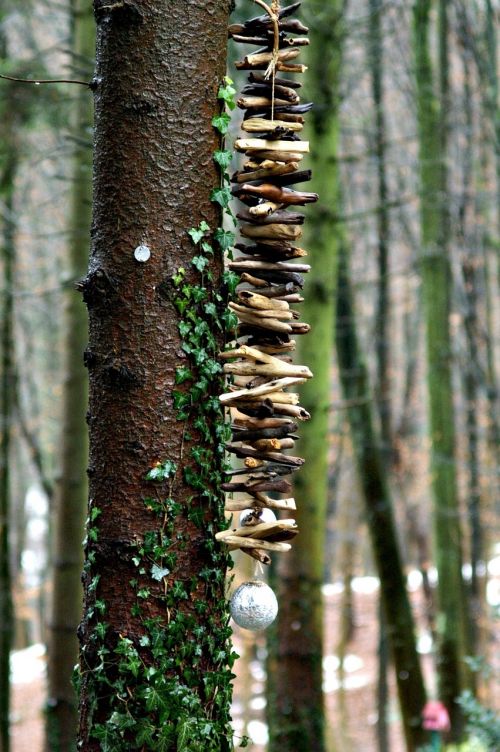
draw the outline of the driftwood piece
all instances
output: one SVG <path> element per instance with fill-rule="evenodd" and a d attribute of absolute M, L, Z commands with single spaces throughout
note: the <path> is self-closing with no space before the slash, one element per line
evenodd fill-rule
<path fill-rule="evenodd" d="M 257 398 L 271 393 L 275 393 L 279 390 L 298 384 L 303 383 L 306 379 L 299 377 L 282 377 L 284 378 L 274 379 L 261 386 L 248 390 L 244 389 L 227 392 L 219 397 L 222 404 L 230 404 L 242 398 L 246 400 Z"/>
<path fill-rule="evenodd" d="M 278 203 L 285 204 L 293 204 L 297 205 L 315 202 L 318 200 L 318 193 L 302 192 L 269 183 L 263 183 L 259 185 L 245 183 L 232 188 L 232 194 L 240 198 L 246 194 Z"/>
<path fill-rule="evenodd" d="M 227 451 L 234 454 L 240 458 L 248 458 L 257 460 L 270 461 L 275 462 L 281 465 L 299 467 L 304 464 L 304 458 L 296 457 L 290 455 L 286 455 L 279 452 L 263 452 L 255 449 L 249 446 L 238 446 L 232 443 L 226 443 L 225 447 Z"/>
<path fill-rule="evenodd" d="M 228 492 L 242 492 L 250 494 L 267 491 L 269 492 L 289 494 L 292 490 L 292 486 L 290 482 L 283 478 L 280 478 L 276 480 L 259 480 L 251 480 L 240 482 L 221 483 L 221 489 Z"/>
<path fill-rule="evenodd" d="M 285 86 L 291 88 L 298 89 L 302 87 L 302 82 L 294 79 L 284 78 L 280 78 L 275 76 L 274 80 L 276 85 Z M 248 77 L 250 82 L 255 83 L 269 83 L 269 78 L 266 78 L 264 74 L 257 72 L 251 72 Z"/>
<path fill-rule="evenodd" d="M 299 225 L 292 225 L 281 223 L 274 223 L 270 224 L 245 224 L 240 227 L 240 232 L 242 236 L 250 239 L 263 238 L 292 240 L 298 240 L 302 237 L 303 231 Z"/>
<path fill-rule="evenodd" d="M 249 549 L 259 548 L 270 551 L 285 552 L 291 550 L 291 545 L 287 543 L 281 542 L 258 541 L 258 543 L 253 539 L 246 538 L 242 536 L 228 535 L 218 542 L 223 542 L 229 546 L 231 550 L 235 550 L 239 548 L 251 548 Z M 220 534 L 217 532 L 216 537 Z"/>
<path fill-rule="evenodd" d="M 248 508 L 254 507 L 257 511 L 266 508 L 288 511 L 297 509 L 295 499 L 291 498 L 278 500 L 269 498 L 257 492 L 251 499 L 242 499 L 238 500 L 232 499 L 228 499 L 225 505 L 226 511 L 233 512 L 242 511 Z"/>
<path fill-rule="evenodd" d="M 238 258 L 228 264 L 230 269 L 236 271 L 241 271 L 252 270 L 261 272 L 266 271 L 294 272 L 307 273 L 310 271 L 311 267 L 307 264 L 300 264 L 281 262 L 271 263 L 273 262 L 268 262 L 256 261 L 252 259 L 242 259 Z"/>
<path fill-rule="evenodd" d="M 237 106 L 241 109 L 252 110 L 250 109 L 272 108 L 273 103 L 271 98 L 263 96 L 242 96 L 237 99 Z M 285 100 L 276 98 L 274 101 L 274 106 L 285 106 L 289 103 Z"/>
<path fill-rule="evenodd" d="M 278 224 L 289 224 L 302 225 L 305 219 L 305 215 L 297 212 L 290 212 L 286 210 L 279 210 L 269 213 L 260 215 L 250 210 L 259 208 L 258 206 L 242 210 L 237 213 L 237 218 L 250 223 L 265 225 L 277 223 Z"/>
<path fill-rule="evenodd" d="M 241 361 L 234 363 L 228 363 L 224 365 L 224 369 L 229 369 L 237 366 L 242 367 L 250 366 L 254 369 L 262 369 L 255 372 L 259 374 L 271 375 L 289 377 L 312 378 L 312 373 L 307 366 L 297 365 L 284 361 L 274 356 L 245 345 L 233 350 L 225 351 L 221 355 L 225 360 L 229 357 L 236 357 L 243 358 L 254 362 L 246 363 Z M 226 371 L 233 374 L 239 371 Z M 249 375 L 254 375 L 254 373 L 250 373 Z"/>
<path fill-rule="evenodd" d="M 286 152 L 309 153 L 309 141 L 272 141 L 260 138 L 242 138 L 235 141 L 235 150 L 248 153 L 255 151 L 271 151 Z"/>
<path fill-rule="evenodd" d="M 263 168 L 251 171 L 236 172 L 232 178 L 232 182 L 242 183 L 246 182 L 250 182 L 254 180 L 264 180 L 267 178 L 272 178 L 273 180 L 278 176 L 292 173 L 298 169 L 298 163 L 289 162 L 284 164 L 275 164 L 269 168 Z M 301 128 L 301 124 L 296 124 Z M 249 123 L 253 121 L 246 121 Z"/>
<path fill-rule="evenodd" d="M 267 310 L 271 309 L 282 310 L 289 310 L 289 305 L 286 301 L 275 300 L 252 291 L 248 290 L 242 290 L 238 292 L 238 299 L 246 305 L 256 309 L 260 309 Z M 236 351 L 225 351 L 222 355 L 222 357 L 228 357 L 227 353 Z"/>
<path fill-rule="evenodd" d="M 251 95 L 264 96 L 268 98 L 272 98 L 274 92 L 275 99 L 283 99 L 292 103 L 293 104 L 297 104 L 300 102 L 300 98 L 296 90 L 290 87 L 281 85 L 274 83 L 273 87 L 272 79 L 268 81 L 260 83 L 250 83 L 244 86 L 241 93 L 244 95 Z"/>

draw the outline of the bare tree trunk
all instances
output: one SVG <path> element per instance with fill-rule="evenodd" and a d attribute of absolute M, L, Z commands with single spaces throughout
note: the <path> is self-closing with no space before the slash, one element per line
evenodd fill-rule
<path fill-rule="evenodd" d="M 393 514 L 391 497 L 387 484 L 382 453 L 375 432 L 367 370 L 362 358 L 357 338 L 353 300 L 347 252 L 342 246 L 339 260 L 337 293 L 336 342 L 343 395 L 350 405 L 348 410 L 356 462 L 366 507 L 368 525 L 381 586 L 381 592 L 392 658 L 394 665 L 407 748 L 412 752 L 425 742 L 425 735 L 421 725 L 421 714 L 425 701 L 425 690 L 415 640 L 413 619 L 407 593 Z"/>
<path fill-rule="evenodd" d="M 439 579 L 437 601 L 438 616 L 436 621 L 438 644 L 439 699 L 446 704 L 452 720 L 452 738 L 461 738 L 463 725 L 461 709 L 455 701 L 464 686 L 465 676 L 464 661 L 467 631 L 461 566 L 462 562 L 457 483 L 456 479 L 454 413 L 451 367 L 451 348 L 449 323 L 451 274 L 448 254 L 449 232 L 448 194 L 446 161 L 447 141 L 448 56 L 447 47 L 447 1 L 440 0 L 439 8 L 440 70 L 439 75 L 441 96 L 439 100 L 434 91 L 434 77 L 429 45 L 431 0 L 416 0 L 414 7 L 414 29 L 417 87 L 418 122 L 420 149 L 421 230 L 422 243 L 421 266 L 427 353 L 427 384 L 429 404 L 429 430 L 431 441 L 431 482 L 434 507 L 434 541 L 435 559 Z"/>
<path fill-rule="evenodd" d="M 386 144 L 387 138 L 384 105 L 384 56 L 381 11 L 382 13 L 382 0 L 370 0 L 369 7 L 370 11 L 368 59 L 375 116 L 375 151 L 377 163 L 377 200 L 379 208 L 377 216 L 378 258 L 377 296 L 375 322 L 375 339 L 377 378 L 375 390 L 380 421 L 382 444 L 387 470 L 389 470 L 393 455 L 392 442 L 392 412 L 390 366 L 390 338 L 389 327 L 390 301 L 389 278 L 389 248 L 390 236 L 388 201 L 388 189 L 386 169 Z M 389 752 L 389 738 L 387 726 L 387 707 L 389 695 L 387 678 L 388 664 L 387 636 L 382 604 L 380 604 L 379 612 L 381 617 L 379 622 L 377 700 L 378 713 L 377 720 L 377 741 L 380 752 Z"/>
<path fill-rule="evenodd" d="M 0 341 L 0 505 L 0 722 L 0 752 L 9 752 L 10 746 L 9 716 L 10 706 L 10 652 L 13 642 L 14 624 L 10 562 L 9 530 L 11 481 L 10 476 L 11 431 L 12 425 L 14 385 L 14 309 L 13 302 L 15 255 L 14 184 L 17 170 L 18 158 L 15 131 L 15 119 L 12 113 L 12 108 L 8 108 L 3 127 L 3 141 L 8 151 L 3 165 L 0 187 L 0 199 L 3 205 L 2 253 L 1 258 L 3 268 L 2 283 L 2 301 Z"/>
<path fill-rule="evenodd" d="M 73 287 L 67 292 L 66 313 L 65 374 L 62 417 L 60 474 L 55 496 L 55 510 L 53 568 L 53 590 L 49 624 L 48 695 L 46 715 L 46 752 L 69 752 L 75 748 L 77 725 L 77 699 L 72 684 L 72 673 L 78 658 L 77 628 L 81 617 L 82 599 L 81 573 L 83 562 L 81 543 L 84 534 L 87 493 L 86 469 L 88 448 L 85 415 L 87 404 L 87 378 L 83 363 L 83 354 L 87 341 L 87 317 L 85 308 Z M 75 94 L 75 120 L 73 127 L 75 150 L 73 158 L 72 191 L 72 206 L 70 220 L 69 273 L 73 283 L 84 276 L 87 266 L 90 241 L 92 148 L 92 96 L 89 90 L 79 87 Z M 72 0 L 73 53 L 75 63 L 86 78 L 91 79 L 95 47 L 94 21 L 91 8 L 87 0 Z"/>
<path fill-rule="evenodd" d="M 231 749 L 232 737 L 229 721 L 231 651 L 224 585 L 228 557 L 214 540 L 214 532 L 225 524 L 221 491 L 224 430 L 218 395 L 222 388 L 217 354 L 222 345 L 220 313 L 226 310 L 221 288 L 222 255 L 218 252 L 208 266 L 201 263 L 187 231 L 197 227 L 208 242 L 202 220 L 214 231 L 221 219 L 216 205 L 210 202 L 210 191 L 220 183 L 212 155 L 219 141 L 210 121 L 219 110 L 217 92 L 224 77 L 229 0 L 192 0 L 187 4 L 156 0 L 116 2 L 94 1 L 98 29 L 97 49 L 93 239 L 89 273 L 82 286 L 90 317 L 90 342 L 85 358 L 89 369 L 90 483 L 89 519 L 84 570 L 85 608 L 81 628 L 81 685 L 79 749 L 92 752 L 102 749 L 219 752 Z"/>

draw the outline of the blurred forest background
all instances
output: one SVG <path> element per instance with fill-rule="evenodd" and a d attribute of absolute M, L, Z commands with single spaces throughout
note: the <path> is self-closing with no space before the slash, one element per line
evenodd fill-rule
<path fill-rule="evenodd" d="M 321 193 L 318 209 L 308 211 L 309 236 L 307 241 L 319 279 L 334 267 L 338 282 L 317 312 L 319 336 L 310 335 L 312 354 L 326 365 L 329 432 L 327 474 L 309 478 L 301 492 L 324 508 L 297 541 L 312 558 L 324 534 L 319 561 L 324 611 L 323 687 L 329 730 L 329 751 L 405 750 L 380 598 L 380 572 L 370 539 L 370 450 L 377 446 L 386 494 L 394 510 L 403 573 L 407 582 L 428 695 L 440 700 L 436 646 L 444 631 L 436 617 L 449 607 L 456 618 L 446 629 L 466 636 L 459 646 L 462 678 L 458 684 L 463 700 L 471 730 L 468 750 L 500 749 L 500 536 L 499 513 L 500 179 L 497 30 L 499 9 L 496 0 L 348 0 L 304 1 L 300 17 L 311 29 L 311 63 L 304 82 L 305 95 L 317 103 L 322 118 L 310 120 L 314 189 Z M 85 372 L 86 315 L 74 284 L 85 275 L 90 221 L 91 136 L 91 92 L 84 86 L 61 83 L 39 86 L 0 80 L 0 309 L 0 736 L 7 751 L 10 650 L 11 748 L 16 752 L 44 749 L 44 719 L 74 658 L 81 597 L 78 575 L 86 505 Z M 89 4 L 80 0 L 0 0 L 0 74 L 21 78 L 91 80 L 93 73 L 93 21 Z M 238 653 L 234 716 L 236 732 L 250 735 L 254 752 L 266 749 L 272 719 L 266 712 L 266 666 L 274 693 L 280 693 L 280 657 L 268 659 L 265 638 L 235 631 Z M 253 3 L 239 1 L 233 21 L 252 16 Z M 444 596 L 437 593 L 437 570 L 453 584 Z M 61 654 L 51 654 L 48 686 L 45 676 L 51 632 Z M 333 336 L 335 287 L 337 295 L 337 353 Z M 300 449 L 315 439 L 305 430 Z"/>

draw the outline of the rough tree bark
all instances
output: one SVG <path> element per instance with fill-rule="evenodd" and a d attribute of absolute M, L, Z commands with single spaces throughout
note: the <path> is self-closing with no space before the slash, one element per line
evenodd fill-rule
<path fill-rule="evenodd" d="M 90 269 L 82 286 L 90 317 L 90 340 L 85 359 L 89 369 L 90 483 L 89 521 L 84 572 L 85 608 L 81 628 L 81 686 L 79 748 L 86 751 L 135 749 L 211 751 L 230 750 L 229 710 L 230 686 L 227 607 L 223 592 L 227 557 L 214 542 L 213 532 L 223 525 L 223 501 L 220 492 L 223 429 L 218 395 L 221 389 L 216 353 L 221 345 L 219 310 L 226 306 L 219 292 L 222 264 L 220 253 L 204 272 L 204 281 L 214 279 L 208 291 L 191 263 L 196 252 L 187 231 L 205 221 L 215 229 L 221 216 L 209 193 L 220 181 L 211 155 L 219 142 L 210 122 L 219 109 L 217 94 L 225 69 L 229 0 L 190 0 L 176 4 L 168 0 L 118 1 L 94 0 L 97 25 L 94 200 Z"/>
<path fill-rule="evenodd" d="M 53 568 L 53 590 L 49 624 L 48 693 L 46 716 L 46 750 L 52 752 L 68 752 L 74 749 L 77 726 L 77 699 L 71 682 L 73 670 L 78 658 L 78 644 L 76 632 L 81 616 L 82 600 L 81 573 L 83 558 L 81 543 L 84 533 L 87 493 L 86 470 L 88 449 L 85 416 L 87 405 L 87 378 L 83 362 L 83 354 L 87 341 L 87 317 L 85 307 L 72 285 L 67 294 L 66 311 L 65 374 L 61 436 L 60 474 L 55 495 L 55 518 Z M 84 276 L 88 262 L 92 197 L 91 186 L 92 159 L 91 134 L 93 115 L 92 92 L 79 86 L 75 92 L 75 115 L 72 129 L 75 146 L 72 174 L 69 256 L 68 272 L 73 283 Z M 75 65 L 90 81 L 95 51 L 95 28 L 91 5 L 87 0 L 71 0 L 72 46 Z"/>
<path fill-rule="evenodd" d="M 390 493 L 387 483 L 382 451 L 375 431 L 367 370 L 362 357 L 357 338 L 352 288 L 350 279 L 348 253 L 346 247 L 341 244 L 339 257 L 337 291 L 336 340 L 340 376 L 344 399 L 349 401 L 348 412 L 355 458 L 366 507 L 368 527 L 381 586 L 381 593 L 392 660 L 394 665 L 407 748 L 412 752 L 425 743 L 425 734 L 421 725 L 421 715 L 426 696 L 416 645 L 413 621 L 399 549 Z"/>
<path fill-rule="evenodd" d="M 311 420 L 301 426 L 301 454 L 307 460 L 294 480 L 294 492 L 298 500 L 297 520 L 300 531 L 290 553 L 279 562 L 281 590 L 276 645 L 271 645 L 271 668 L 274 699 L 269 705 L 270 750 L 322 752 L 325 748 L 324 716 L 322 682 L 323 628 L 322 586 L 324 567 L 324 549 L 328 487 L 328 424 L 331 395 L 331 352 L 334 330 L 334 294 L 336 255 L 335 234 L 326 213 L 310 211 L 308 216 L 313 229 L 306 242 L 312 268 L 305 285 L 303 317 L 311 326 L 310 335 L 300 339 L 298 361 L 307 363 L 314 374 L 314 380 L 301 388 L 301 404 L 311 415 Z M 309 27 L 311 44 L 308 50 L 308 74 L 307 93 L 314 106 L 311 116 L 313 190 L 320 194 L 321 204 L 335 211 L 338 205 L 338 188 L 337 169 L 339 89 L 343 34 L 343 0 L 308 0 L 304 19 Z"/>
<path fill-rule="evenodd" d="M 414 5 L 414 44 L 417 90 L 417 105 L 420 155 L 421 269 L 426 344 L 429 427 L 431 442 L 431 484 L 433 499 L 434 551 L 439 580 L 437 592 L 437 618 L 439 698 L 446 704 L 452 720 L 452 738 L 459 739 L 462 732 L 462 714 L 456 700 L 464 686 L 464 658 L 467 633 L 461 566 L 461 542 L 455 460 L 455 440 L 449 316 L 450 310 L 449 214 L 446 160 L 447 148 L 447 110 L 448 88 L 447 13 L 446 0 L 439 0 L 439 37 L 440 63 L 439 70 L 440 98 L 435 94 L 433 65 L 430 52 L 430 14 L 433 0 L 417 0 Z"/>

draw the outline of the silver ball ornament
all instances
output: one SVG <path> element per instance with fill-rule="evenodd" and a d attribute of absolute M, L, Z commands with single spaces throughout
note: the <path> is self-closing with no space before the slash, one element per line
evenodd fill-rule
<path fill-rule="evenodd" d="M 275 514 L 270 509 L 266 508 L 262 508 L 261 510 L 257 510 L 252 508 L 244 509 L 240 514 L 239 521 L 240 526 L 245 526 L 249 520 L 257 520 L 261 523 L 275 522 L 277 518 Z"/>
<path fill-rule="evenodd" d="M 237 588 L 230 599 L 230 610 L 232 618 L 240 627 L 254 631 L 264 630 L 274 621 L 278 612 L 278 602 L 272 589 L 262 581 L 253 580 L 244 583 Z"/>

